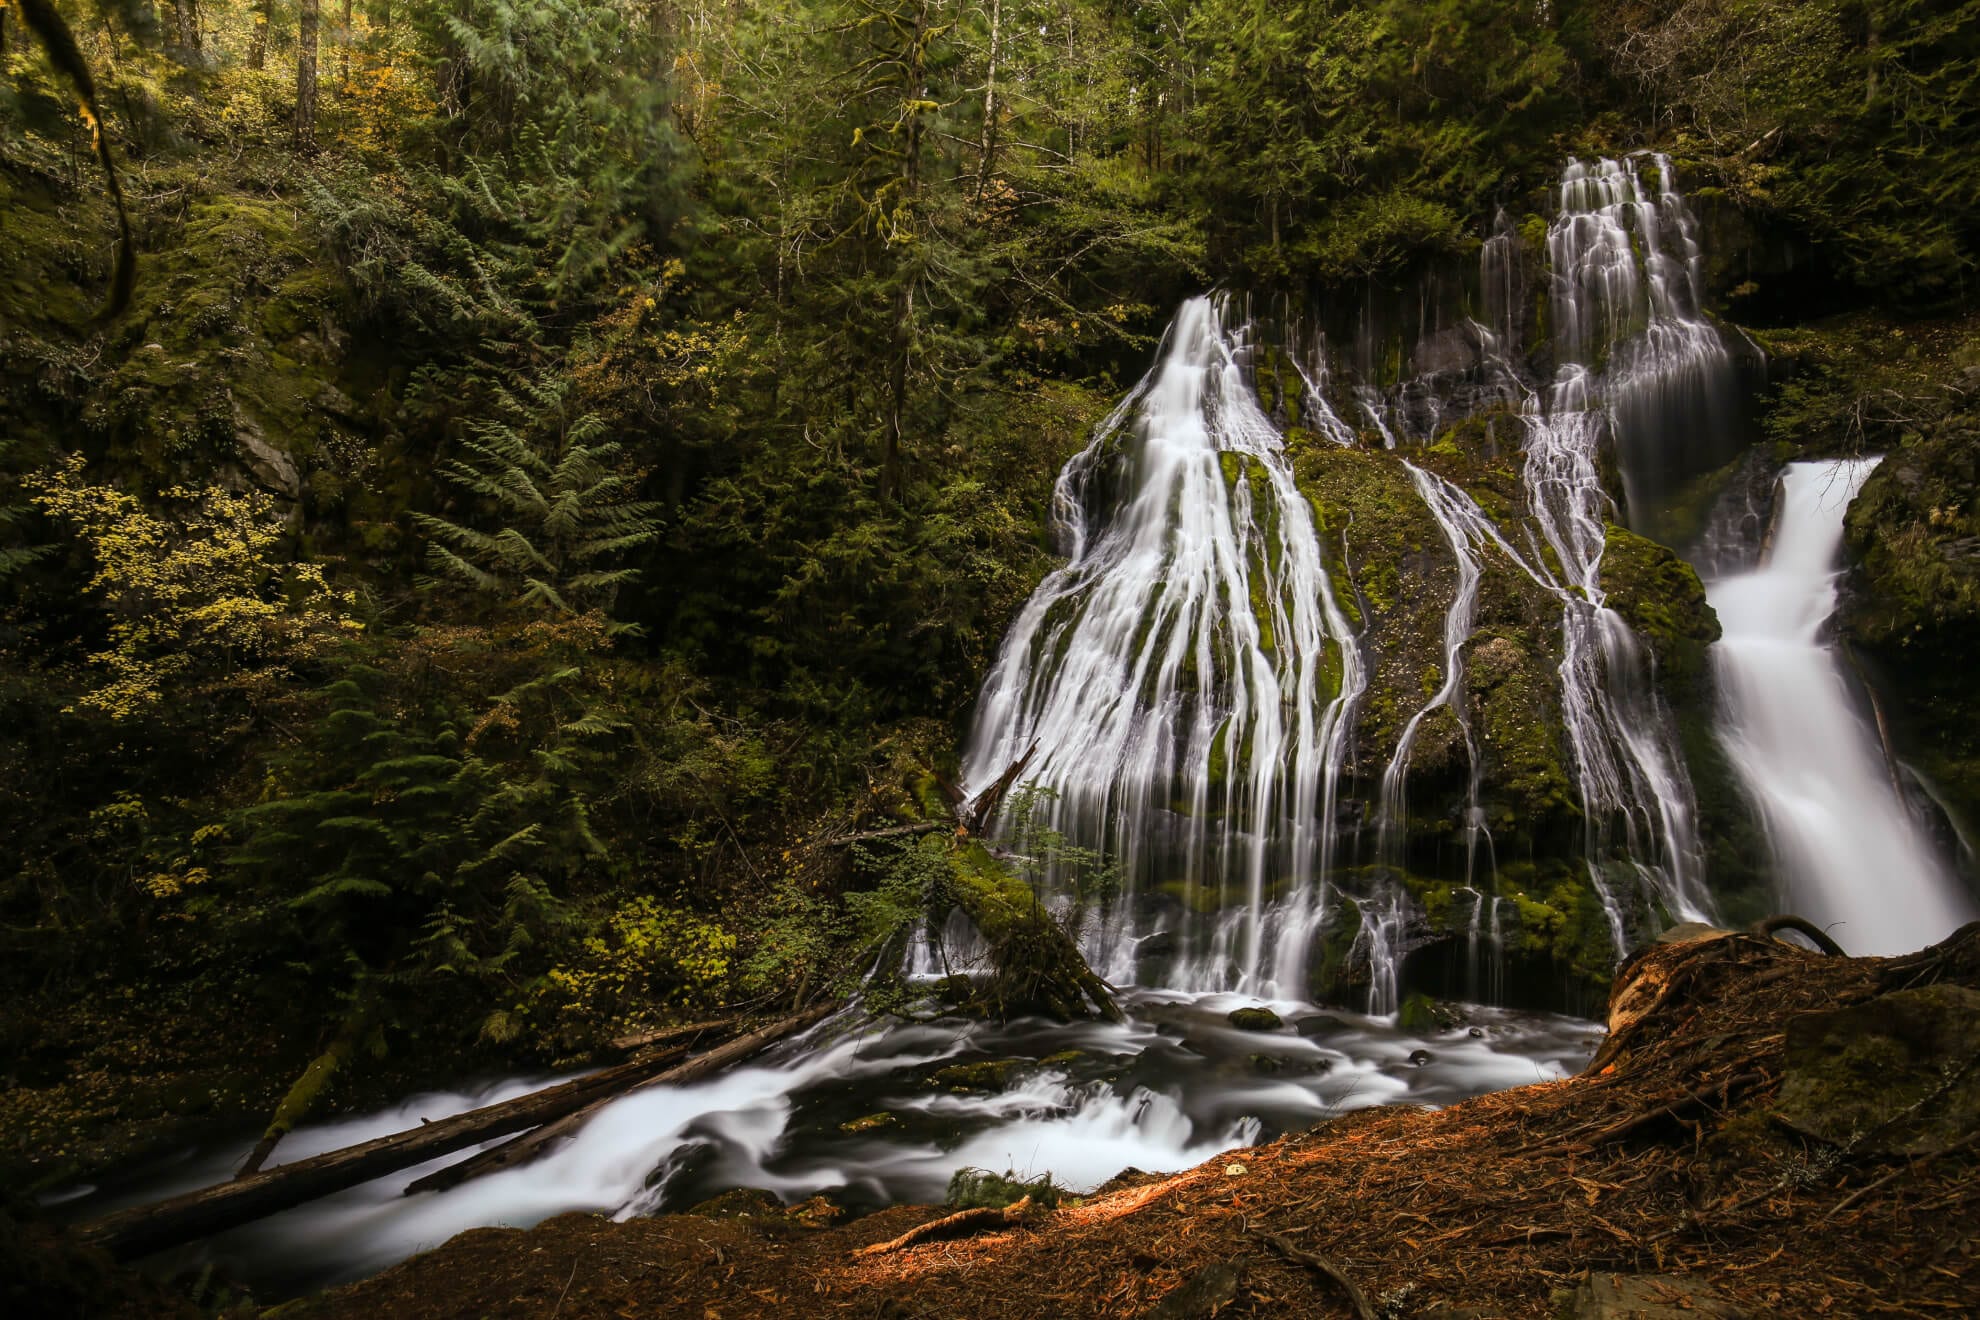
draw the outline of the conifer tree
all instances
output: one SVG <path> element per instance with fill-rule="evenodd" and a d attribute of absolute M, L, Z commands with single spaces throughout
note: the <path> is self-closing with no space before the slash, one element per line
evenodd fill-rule
<path fill-rule="evenodd" d="M 484 506 L 486 527 L 431 514 L 415 514 L 415 522 L 429 535 L 428 562 L 436 576 L 497 597 L 524 610 L 567 616 L 593 611 L 609 612 L 619 589 L 637 575 L 623 560 L 629 552 L 652 541 L 661 530 L 657 504 L 637 499 L 622 444 L 607 438 L 596 414 L 573 415 L 570 382 L 553 375 L 496 387 L 496 416 L 471 421 L 461 456 L 442 468 L 442 477 Z"/>

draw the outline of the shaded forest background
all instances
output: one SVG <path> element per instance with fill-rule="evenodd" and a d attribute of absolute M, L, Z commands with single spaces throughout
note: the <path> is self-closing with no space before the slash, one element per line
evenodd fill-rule
<path fill-rule="evenodd" d="M 1673 153 L 1743 262 L 1714 272 L 1722 311 L 1794 341 L 1806 367 L 1769 402 L 1776 434 L 1891 444 L 1930 430 L 1935 483 L 1888 567 L 1912 613 L 1886 620 L 1891 659 L 1928 644 L 1959 657 L 1980 604 L 1971 576 L 1933 577 L 1915 565 L 1979 532 L 1972 435 L 1954 379 L 1970 341 L 1917 332 L 1968 310 L 1980 245 L 1980 4 L 1902 0 L 1599 2 L 1129 0 L 62 0 L 94 78 L 141 258 L 133 305 L 99 320 L 119 230 L 76 98 L 14 9 L 0 7 L 0 970 L 6 1161 L 43 1182 L 133 1149 L 185 1119 L 264 1114 L 311 1058 L 341 1097 L 490 1061 L 562 1062 L 656 1016 L 776 1002 L 857 976 L 947 882 L 923 857 L 833 847 L 848 831 L 936 814 L 961 722 L 1011 613 L 1052 562 L 1044 521 L 1053 475 L 1144 366 L 1177 299 L 1217 282 L 1260 290 L 1359 289 L 1474 248 L 1492 215 L 1537 216 L 1564 157 L 1656 145 Z"/>

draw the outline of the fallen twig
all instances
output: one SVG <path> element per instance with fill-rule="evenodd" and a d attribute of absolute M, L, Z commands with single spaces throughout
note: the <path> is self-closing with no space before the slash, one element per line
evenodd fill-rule
<path fill-rule="evenodd" d="M 976 1208 L 964 1210 L 917 1226 L 892 1239 L 858 1249 L 853 1254 L 858 1258 L 888 1253 L 930 1240 L 959 1236 L 1011 1226 L 1021 1221 L 1031 1204 L 1031 1198 L 1027 1196 L 1009 1206 L 1001 1208 Z"/>

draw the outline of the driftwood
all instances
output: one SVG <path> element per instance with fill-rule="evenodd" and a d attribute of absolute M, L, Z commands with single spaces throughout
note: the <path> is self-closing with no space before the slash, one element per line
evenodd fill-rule
<path fill-rule="evenodd" d="M 980 836 L 1005 796 L 1016 782 L 1039 747 L 1035 741 L 1031 746 L 982 792 L 955 808 L 959 820 L 970 836 Z"/>
<path fill-rule="evenodd" d="M 861 1248 L 852 1253 L 856 1257 L 867 1257 L 888 1253 L 927 1241 L 948 1238 L 1014 1226 L 1022 1221 L 1031 1204 L 1031 1198 L 1027 1195 L 1008 1207 L 967 1209 L 917 1226 L 892 1239 Z"/>
<path fill-rule="evenodd" d="M 835 1007 L 827 1004 L 811 1008 L 696 1056 L 652 1078 L 619 1089 L 506 1142 L 413 1181 L 403 1194 L 447 1190 L 469 1179 L 532 1161 L 554 1144 L 573 1135 L 601 1109 L 626 1094 L 664 1086 L 688 1084 L 749 1057 L 770 1044 L 819 1021 Z"/>
<path fill-rule="evenodd" d="M 1847 956 L 1841 946 L 1825 931 L 1803 918 L 1790 914 L 1778 914 L 1755 922 L 1749 929 L 1754 934 L 1771 938 L 1783 930 L 1796 932 L 1807 938 L 1823 953 L 1838 957 Z"/>
<path fill-rule="evenodd" d="M 81 1236 L 120 1258 L 132 1258 L 202 1238 L 488 1140 L 531 1128 L 590 1108 L 651 1076 L 687 1052 L 684 1045 L 532 1093 L 356 1145 L 283 1165 L 154 1204 L 117 1211 L 81 1226 Z"/>

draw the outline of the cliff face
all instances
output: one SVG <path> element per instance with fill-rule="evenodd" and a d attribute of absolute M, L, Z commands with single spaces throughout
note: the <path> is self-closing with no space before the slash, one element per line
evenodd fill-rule
<path fill-rule="evenodd" d="M 1871 476 L 1847 517 L 1848 543 L 1861 566 L 1845 599 L 1841 625 L 1875 683 L 1898 758 L 1923 778 L 1922 788 L 1940 801 L 1966 843 L 1951 839 L 1972 877 L 1971 841 L 1980 822 L 1980 712 L 1973 703 L 1972 660 L 1980 640 L 1980 417 L 1962 409 L 1908 433 Z M 1980 374 L 1970 369 L 1957 389 L 1963 394 L 1980 385 Z"/>

